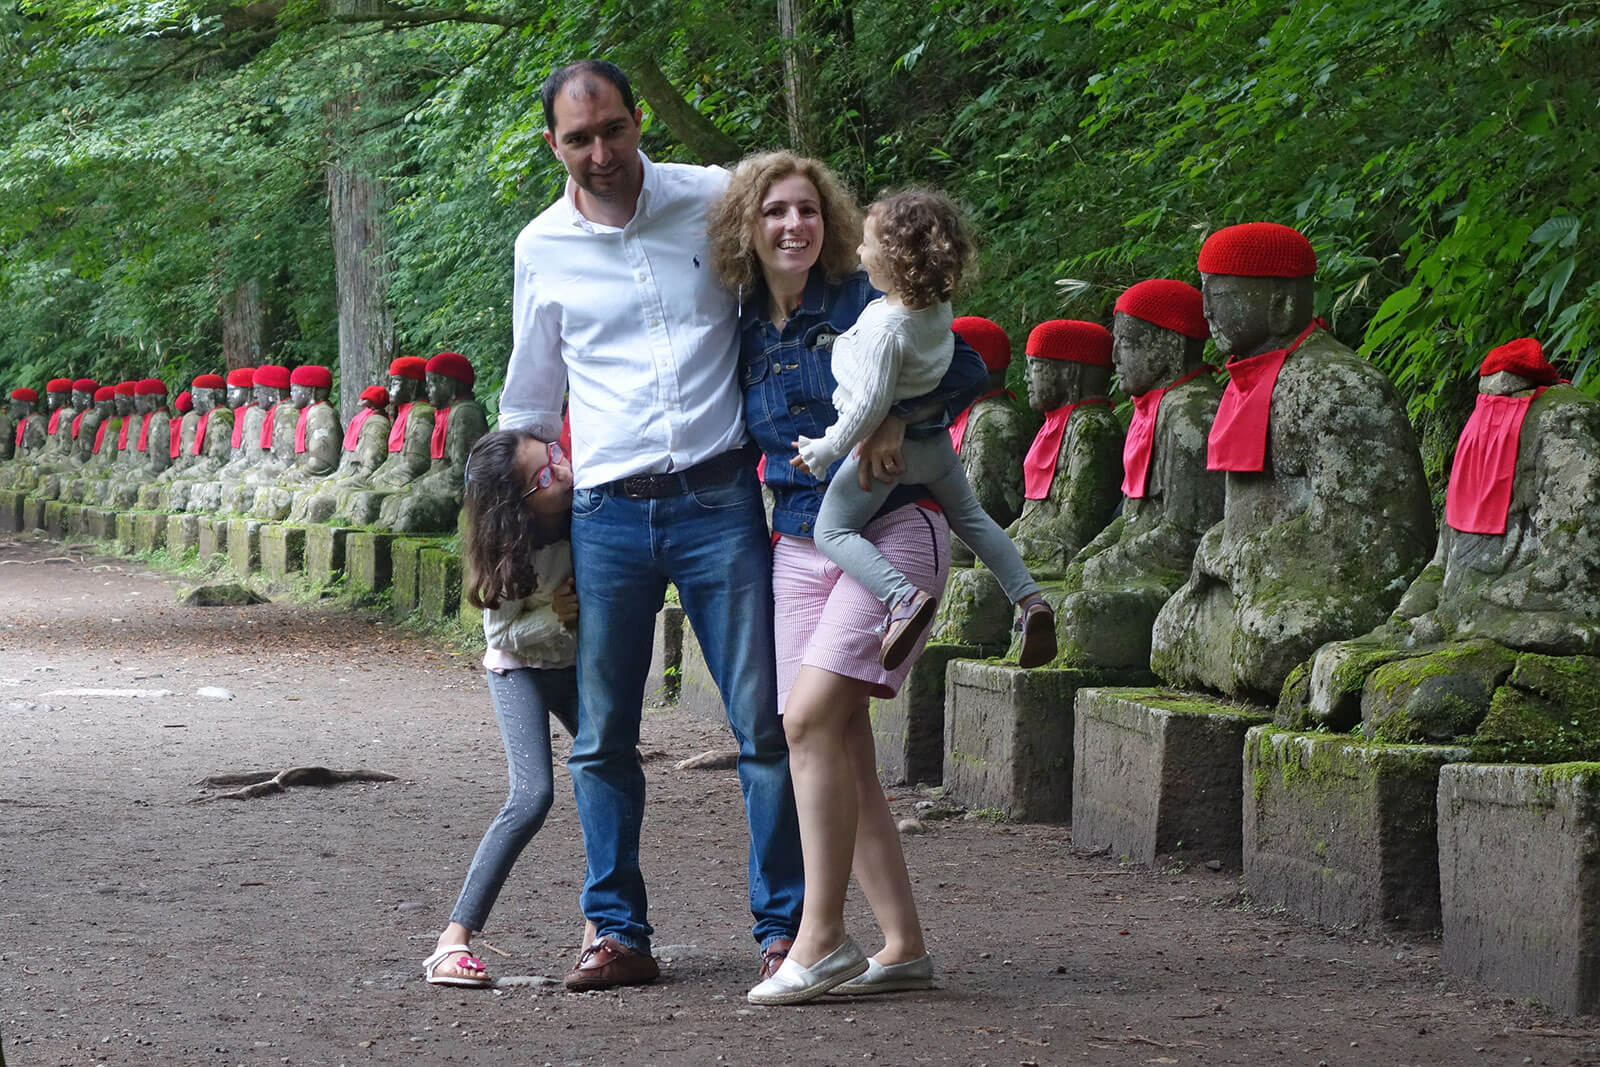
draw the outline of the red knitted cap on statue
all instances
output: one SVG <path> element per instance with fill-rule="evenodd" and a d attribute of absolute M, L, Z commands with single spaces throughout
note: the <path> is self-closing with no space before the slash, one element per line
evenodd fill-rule
<path fill-rule="evenodd" d="M 465 385 L 470 386 L 475 382 L 475 374 L 468 360 L 459 354 L 452 352 L 440 352 L 427 361 L 426 372 L 439 374 L 452 378 Z"/>
<path fill-rule="evenodd" d="M 1048 320 L 1034 327 L 1027 340 L 1026 355 L 1033 358 L 1065 360 L 1103 367 L 1111 367 L 1112 336 L 1104 327 L 1092 322 L 1077 320 Z"/>
<path fill-rule="evenodd" d="M 10 399 L 32 402 L 36 403 L 38 399 L 38 392 L 30 387 L 16 387 L 10 392 Z"/>
<path fill-rule="evenodd" d="M 136 381 L 125 381 L 117 384 L 114 389 L 116 396 L 132 396 L 136 395 L 137 385 Z"/>
<path fill-rule="evenodd" d="M 98 382 L 92 379 L 84 378 L 76 379 L 72 384 L 72 390 L 78 392 L 83 392 L 93 394 L 99 387 Z"/>
<path fill-rule="evenodd" d="M 94 402 L 98 403 L 114 399 L 116 392 L 115 386 L 102 386 L 95 390 L 93 397 Z"/>
<path fill-rule="evenodd" d="M 72 388 L 72 379 L 62 378 L 53 378 L 48 381 L 46 387 L 46 393 L 69 393 Z"/>
<path fill-rule="evenodd" d="M 418 380 L 423 380 L 427 369 L 428 361 L 421 357 L 415 356 L 402 356 L 391 362 L 388 372 L 391 377 L 403 377 Z"/>
<path fill-rule="evenodd" d="M 1546 359 L 1540 343 L 1535 338 L 1523 337 L 1494 348 L 1489 352 L 1480 368 L 1479 375 L 1486 376 L 1506 370 L 1538 384 L 1550 385 L 1559 380 L 1559 373 Z"/>
<path fill-rule="evenodd" d="M 198 375 L 192 382 L 192 389 L 220 389 L 225 388 L 225 382 L 222 376 L 212 373 Z"/>
<path fill-rule="evenodd" d="M 987 370 L 994 371 L 1008 367 L 1011 359 L 1011 345 L 1007 334 L 998 324 L 979 316 L 963 316 L 955 319 L 952 325 L 954 330 L 979 354 Z"/>
<path fill-rule="evenodd" d="M 1254 222 L 1227 227 L 1214 233 L 1205 241 L 1199 254 L 1197 265 L 1200 273 L 1256 277 L 1299 278 L 1314 275 L 1317 265 L 1316 256 L 1308 239 L 1291 227 L 1269 222 Z"/>
<path fill-rule="evenodd" d="M 284 390 L 288 389 L 291 383 L 289 370 L 285 366 L 268 364 L 257 367 L 254 376 L 254 384 Z"/>
<path fill-rule="evenodd" d="M 1170 279 L 1150 279 L 1129 287 L 1118 298 L 1114 310 L 1192 338 L 1203 339 L 1210 337 L 1210 330 L 1202 309 L 1202 295 L 1198 289 L 1181 281 Z"/>
<path fill-rule="evenodd" d="M 250 388 L 254 385 L 254 378 L 255 368 L 249 367 L 242 367 L 230 370 L 225 381 L 227 386 Z"/>
<path fill-rule="evenodd" d="M 166 385 L 159 378 L 146 378 L 138 381 L 135 385 L 135 395 L 166 395 L 168 391 Z"/>
<path fill-rule="evenodd" d="M 332 388 L 332 376 L 329 368 L 321 365 L 305 365 L 295 369 L 290 376 L 291 384 L 319 388 Z"/>
<path fill-rule="evenodd" d="M 186 413 L 193 410 L 193 405 L 192 394 L 187 389 L 178 394 L 175 401 L 175 409 L 180 413 Z"/>
<path fill-rule="evenodd" d="M 387 390 L 382 385 L 372 385 L 363 390 L 360 395 L 360 399 L 367 402 L 373 406 L 380 408 L 387 405 L 389 399 Z"/>

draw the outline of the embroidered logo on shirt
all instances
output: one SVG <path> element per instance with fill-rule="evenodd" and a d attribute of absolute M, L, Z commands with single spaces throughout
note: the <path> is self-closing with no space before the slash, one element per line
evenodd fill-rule
<path fill-rule="evenodd" d="M 697 269 L 701 267 L 701 263 L 697 254 L 692 257 L 693 266 Z"/>

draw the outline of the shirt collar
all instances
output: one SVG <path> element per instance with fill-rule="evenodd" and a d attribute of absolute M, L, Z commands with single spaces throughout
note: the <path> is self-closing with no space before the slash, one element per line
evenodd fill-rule
<path fill-rule="evenodd" d="M 633 219 L 640 219 L 646 215 L 653 192 L 658 188 L 660 180 L 657 168 L 643 151 L 639 149 L 638 153 L 643 167 L 643 180 Z M 575 197 L 576 185 L 570 175 L 566 180 L 562 199 L 567 208 L 569 225 L 593 232 L 598 227 L 577 208 Z"/>

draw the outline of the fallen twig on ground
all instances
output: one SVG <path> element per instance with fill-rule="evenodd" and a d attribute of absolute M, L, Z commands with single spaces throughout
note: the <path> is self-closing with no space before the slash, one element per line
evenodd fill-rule
<path fill-rule="evenodd" d="M 291 786 L 327 787 L 348 782 L 380 782 L 397 780 L 397 776 L 383 772 L 364 769 L 338 770 L 317 766 L 287 768 L 281 771 L 238 772 L 209 776 L 196 783 L 202 790 L 238 786 L 243 787 L 208 797 L 194 798 L 199 801 L 219 799 L 249 799 L 285 792 Z"/>

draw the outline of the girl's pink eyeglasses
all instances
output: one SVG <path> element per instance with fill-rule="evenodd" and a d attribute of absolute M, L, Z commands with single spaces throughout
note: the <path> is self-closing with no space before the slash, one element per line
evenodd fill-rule
<path fill-rule="evenodd" d="M 534 485 L 522 495 L 522 499 L 527 499 L 540 489 L 547 488 L 551 485 L 553 480 L 552 467 L 565 459 L 565 452 L 557 442 L 550 442 L 547 447 L 548 451 L 548 462 L 534 474 Z"/>

